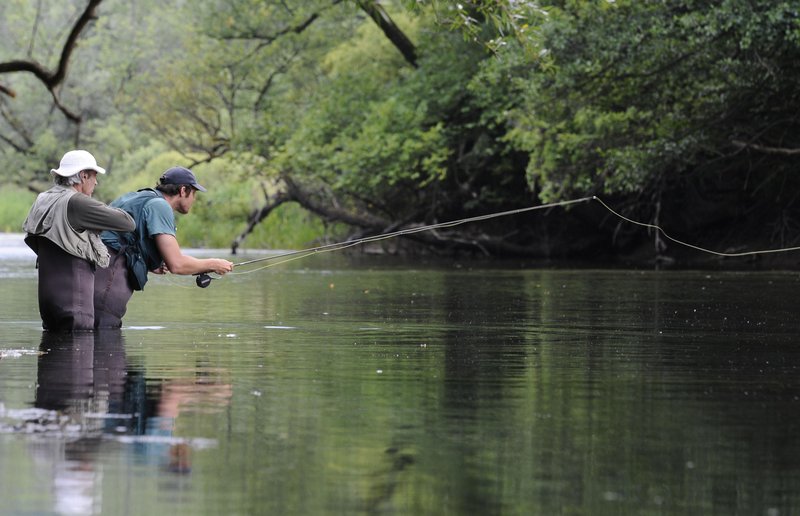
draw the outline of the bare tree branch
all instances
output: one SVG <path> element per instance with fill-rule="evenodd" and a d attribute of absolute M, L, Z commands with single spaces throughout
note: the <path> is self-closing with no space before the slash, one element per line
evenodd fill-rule
<path fill-rule="evenodd" d="M 264 206 L 253 211 L 248 218 L 247 226 L 233 241 L 231 245 L 231 254 L 236 254 L 238 249 L 244 241 L 247 236 L 254 230 L 257 225 L 261 222 L 276 208 L 284 203 L 292 200 L 289 194 L 282 190 L 271 196 L 265 190 L 264 194 L 266 199 Z"/>
<path fill-rule="evenodd" d="M 750 143 L 738 140 L 731 141 L 736 146 L 742 148 L 755 150 L 767 154 L 776 154 L 789 156 L 800 154 L 800 149 L 796 148 L 791 148 L 773 147 Z"/>
<path fill-rule="evenodd" d="M 320 13 L 313 13 L 304 20 L 294 26 L 287 26 L 273 34 L 264 34 L 257 32 L 239 32 L 232 36 L 223 36 L 219 39 L 226 40 L 231 40 L 250 39 L 259 41 L 259 43 L 251 53 L 243 59 L 247 59 L 265 47 L 271 44 L 283 36 L 293 33 L 299 34 L 306 30 L 311 24 L 319 18 Z M 340 0 L 335 0 L 332 5 L 338 4 Z"/>
<path fill-rule="evenodd" d="M 63 46 L 58 66 L 55 70 L 48 70 L 45 66 L 34 60 L 14 60 L 0 63 L 0 74 L 23 72 L 31 73 L 42 82 L 51 94 L 55 104 L 62 113 L 70 120 L 77 123 L 81 121 L 81 116 L 68 109 L 60 102 L 57 91 L 58 86 L 63 82 L 66 76 L 70 58 L 72 53 L 75 49 L 78 38 L 90 21 L 97 19 L 96 8 L 101 4 L 102 0 L 89 0 L 85 9 L 74 25 L 68 37 Z M 0 85 L 0 92 L 12 97 L 16 94 L 11 89 Z"/>
<path fill-rule="evenodd" d="M 382 6 L 374 0 L 357 0 L 356 3 L 378 26 L 389 40 L 398 50 L 412 67 L 417 68 L 418 66 L 415 46 L 405 34 L 394 22 Z"/>
<path fill-rule="evenodd" d="M 2 93 L 8 96 L 13 98 L 16 97 L 16 92 L 13 90 L 1 84 L 0 85 L 0 93 Z"/>
<path fill-rule="evenodd" d="M 317 198 L 305 188 L 304 188 L 285 174 L 282 179 L 286 185 L 288 194 L 292 199 L 300 204 L 308 210 L 332 222 L 342 222 L 352 226 L 364 228 L 383 228 L 391 225 L 391 222 L 379 217 L 366 213 L 359 214 L 342 208 L 329 202 L 324 202 Z"/>
<path fill-rule="evenodd" d="M 264 193 L 266 202 L 261 208 L 253 210 L 248 218 L 248 225 L 231 243 L 231 253 L 235 254 L 248 235 L 279 206 L 288 202 L 294 202 L 328 222 L 342 222 L 352 227 L 362 230 L 344 241 L 355 240 L 366 237 L 383 235 L 403 230 L 423 227 L 424 223 L 407 221 L 395 222 L 361 211 L 352 211 L 342 207 L 332 199 L 298 183 L 285 174 L 281 178 L 276 194 Z M 542 258 L 552 256 L 555 244 L 546 238 L 522 245 L 514 243 L 504 236 L 487 235 L 478 231 L 458 230 L 413 232 L 402 237 L 419 242 L 431 247 L 450 250 L 461 249 L 472 251 L 476 250 L 485 255 L 493 254 Z M 571 251 L 580 250 L 584 244 L 577 242 L 559 241 L 558 246 L 561 250 Z"/>

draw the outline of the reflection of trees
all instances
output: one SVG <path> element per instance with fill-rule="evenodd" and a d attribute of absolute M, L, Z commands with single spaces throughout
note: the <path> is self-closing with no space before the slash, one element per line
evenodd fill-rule
<path fill-rule="evenodd" d="M 415 458 L 412 464 L 387 465 L 371 480 L 370 507 L 379 510 L 425 499 L 427 511 L 532 514 L 658 512 L 674 514 L 689 512 L 752 513 L 763 507 L 793 507 L 797 487 L 792 464 L 800 452 L 792 406 L 800 396 L 800 385 L 794 377 L 799 365 L 793 319 L 792 284 L 762 289 L 768 282 L 757 278 L 749 290 L 733 297 L 724 279 L 687 274 L 551 271 L 490 272 L 484 280 L 479 274 L 441 273 L 429 289 L 424 310 L 409 310 L 389 321 L 429 328 L 427 353 L 437 358 L 430 367 L 441 375 L 410 374 L 408 383 L 381 384 L 386 391 L 372 394 L 391 397 L 396 416 L 387 419 L 377 408 L 369 414 L 387 427 L 373 431 L 372 448 L 374 458 L 380 435 L 397 454 Z M 394 340 L 389 349 L 401 350 L 407 342 Z M 400 282 L 392 287 L 395 297 L 404 287 Z M 766 341 L 763 327 L 772 328 Z M 786 327 L 784 338 L 775 328 Z"/>
<path fill-rule="evenodd" d="M 449 453 L 453 459 L 449 491 L 458 497 L 451 501 L 457 511 L 479 514 L 502 513 L 502 491 L 492 482 L 487 482 L 486 467 L 491 468 L 498 451 L 493 445 L 504 440 L 505 427 L 502 421 L 512 400 L 509 395 L 515 384 L 525 376 L 528 350 L 522 345 L 528 328 L 520 322 L 528 320 L 532 308 L 519 288 L 519 276 L 499 273 L 483 277 L 479 274 L 448 274 L 442 287 L 441 313 L 447 318 L 443 337 L 444 355 L 440 416 L 448 433 Z M 498 426 L 486 425 L 486 421 L 496 422 Z"/>
<path fill-rule="evenodd" d="M 601 272 L 533 271 L 417 272 L 413 282 L 403 273 L 286 276 L 265 283 L 298 330 L 276 332 L 250 328 L 266 316 L 250 312 L 236 323 L 239 338 L 208 352 L 212 359 L 198 360 L 205 351 L 191 352 L 193 363 L 184 370 L 158 367 L 186 353 L 182 346 L 161 346 L 149 353 L 153 368 L 171 377 L 148 382 L 143 398 L 151 401 L 150 414 L 172 415 L 219 410 L 230 393 L 228 373 L 213 366 L 224 362 L 237 372 L 237 401 L 229 408 L 228 427 L 215 433 L 226 437 L 211 474 L 198 476 L 224 502 L 232 501 L 244 512 L 320 513 L 338 507 L 343 512 L 528 514 L 713 513 L 756 513 L 749 507 L 788 507 L 776 499 L 794 492 L 793 460 L 798 456 L 792 407 L 797 385 L 790 288 L 738 295 L 725 302 L 725 293 L 701 277 L 676 281 L 663 273 L 642 275 Z M 189 470 L 191 448 L 173 448 L 173 469 Z M 773 331 L 766 343 L 759 328 L 785 324 L 786 336 Z M 188 334 L 187 341 L 210 342 Z"/>
<path fill-rule="evenodd" d="M 532 503 L 553 512 L 606 505 L 631 509 L 647 506 L 676 509 L 714 507 L 730 513 L 769 506 L 783 506 L 781 493 L 797 488 L 773 483 L 790 471 L 785 457 L 798 457 L 800 443 L 787 437 L 786 428 L 794 422 L 784 409 L 800 391 L 793 372 L 798 363 L 791 338 L 782 343 L 778 332 L 765 343 L 756 330 L 761 325 L 782 325 L 792 311 L 784 302 L 793 297 L 788 286 L 765 293 L 765 282 L 757 279 L 758 288 L 740 291 L 733 297 L 723 278 L 702 274 L 637 273 L 544 271 L 523 282 L 531 305 L 540 309 L 528 336 L 534 353 L 526 377 L 529 405 L 517 407 L 507 425 L 523 432 L 510 438 L 510 446 L 528 462 L 520 467 L 507 469 L 501 485 L 514 485 L 523 476 Z M 752 481 L 768 477 L 773 485 Z"/>

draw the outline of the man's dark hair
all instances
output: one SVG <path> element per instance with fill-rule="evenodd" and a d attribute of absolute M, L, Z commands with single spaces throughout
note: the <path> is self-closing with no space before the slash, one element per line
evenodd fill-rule
<path fill-rule="evenodd" d="M 177 185 L 179 184 L 160 184 L 160 183 L 155 186 L 155 189 L 161 192 L 165 195 L 170 196 L 174 196 L 179 194 L 182 187 L 186 187 L 187 191 L 190 191 L 194 188 L 190 185 L 186 184 Z"/>

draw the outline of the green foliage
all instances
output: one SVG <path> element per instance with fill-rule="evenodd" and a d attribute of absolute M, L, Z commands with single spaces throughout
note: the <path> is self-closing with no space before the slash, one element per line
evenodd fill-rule
<path fill-rule="evenodd" d="M 501 1 L 491 0 L 461 1 L 439 0 L 406 0 L 405 4 L 411 9 L 423 13 L 432 13 L 440 26 L 463 33 L 467 39 L 485 44 L 491 51 L 498 52 L 511 44 L 520 46 L 526 55 L 537 59 L 543 57 L 537 52 L 538 42 L 537 27 L 549 14 L 535 2 L 522 2 L 510 0 Z M 487 26 L 494 29 L 487 32 Z"/>
<path fill-rule="evenodd" d="M 757 195 L 773 198 L 789 190 L 782 181 L 794 181 L 792 151 L 800 147 L 797 127 L 800 26 L 794 2 L 728 0 L 712 5 L 703 2 L 563 1 L 545 3 L 423 0 L 381 3 L 416 47 L 417 67 L 410 66 L 375 23 L 353 2 L 324 1 L 268 3 L 251 0 L 207 0 L 196 2 L 142 0 L 130 3 L 104 2 L 97 21 L 82 35 L 60 92 L 61 101 L 84 117 L 79 125 L 69 123 L 53 106 L 47 90 L 29 74 L 3 74 L 1 82 L 19 92 L 15 99 L 0 95 L 0 147 L 10 183 L 41 190 L 50 184 L 48 173 L 65 151 L 77 146 L 91 151 L 109 171 L 95 195 L 106 201 L 125 191 L 153 185 L 160 172 L 175 164 L 190 166 L 215 189 L 197 201 L 195 213 L 181 221 L 183 237 L 197 245 L 227 246 L 279 176 L 291 177 L 318 195 L 347 209 L 380 213 L 391 220 L 449 219 L 547 200 L 602 193 L 634 196 L 692 183 L 701 188 L 725 190 L 755 188 L 749 174 L 758 171 Z M 0 49 L 0 61 L 29 57 L 54 68 L 65 36 L 85 2 L 13 2 L 0 5 L 0 30 L 9 44 Z M 295 235 L 306 243 L 327 231 L 314 217 L 301 216 L 294 206 L 276 211 L 248 241 L 276 245 Z"/>
<path fill-rule="evenodd" d="M 398 185 L 413 189 L 420 188 L 445 175 L 444 163 L 448 155 L 443 128 L 430 114 L 426 98 L 417 96 L 411 91 L 412 78 L 400 55 L 388 43 L 383 35 L 372 25 L 364 25 L 353 38 L 332 49 L 325 58 L 325 87 L 318 90 L 297 130 L 283 148 L 277 160 L 279 167 L 289 167 L 297 173 L 321 179 L 334 189 L 389 204 L 398 191 Z"/>
<path fill-rule="evenodd" d="M 482 119 L 499 119 L 499 113 L 489 114 L 488 109 L 505 105 L 498 94 L 471 83 L 489 55 L 483 47 L 464 40 L 457 34 L 437 31 L 424 19 L 398 16 L 394 18 L 418 44 L 419 58 L 417 70 L 410 68 L 375 26 L 367 23 L 351 38 L 329 52 L 325 58 L 324 78 L 293 135 L 275 158 L 278 168 L 291 170 L 296 175 L 325 183 L 340 199 L 348 198 L 357 204 L 365 202 L 367 210 L 381 210 L 392 218 L 404 218 L 437 199 L 437 216 L 455 217 L 465 209 L 485 210 L 499 199 L 513 199 L 524 192 L 513 180 L 504 153 L 508 146 L 497 138 L 503 132 L 499 123 L 487 128 Z"/>
<path fill-rule="evenodd" d="M 248 214 L 246 208 L 252 199 L 245 190 L 237 192 L 215 192 L 211 194 L 201 194 L 190 214 L 178 216 L 178 240 L 184 245 L 192 247 L 213 248 L 228 248 L 233 236 L 237 234 L 245 228 L 242 222 Z M 322 222 L 295 204 L 280 206 L 249 235 L 243 248 L 264 249 L 301 249 L 313 247 L 319 244 L 321 236 L 328 232 Z M 226 201 L 226 194 L 232 194 L 231 207 L 226 210 L 220 208 L 220 202 Z M 226 213 L 236 218 L 223 217 Z"/>
<path fill-rule="evenodd" d="M 35 194 L 15 187 L 4 187 L 0 192 L 0 231 L 7 232 L 17 233 L 22 231 L 22 226 L 26 216 L 35 198 Z"/>
<path fill-rule="evenodd" d="M 52 183 L 51 169 L 57 168 L 63 152 L 59 148 L 59 140 L 52 130 L 44 130 L 37 135 L 27 153 L 8 153 L 5 163 L 8 171 L 14 171 L 9 180 L 10 184 L 20 187 L 24 185 L 31 185 L 41 190 L 48 188 Z"/>
<path fill-rule="evenodd" d="M 105 201 L 109 201 L 125 193 L 144 188 L 153 188 L 157 183 L 158 179 L 164 171 L 173 166 L 187 166 L 187 159 L 176 152 L 168 150 L 161 143 L 153 143 L 149 146 L 140 148 L 131 153 L 123 155 L 115 160 L 113 166 L 109 171 L 107 177 L 102 178 L 100 186 L 96 190 L 95 196 Z"/>
<path fill-rule="evenodd" d="M 518 85 L 522 101 L 511 117 L 515 125 L 509 136 L 516 145 L 530 153 L 528 176 L 531 186 L 539 188 L 544 199 L 564 198 L 580 192 L 631 193 L 695 169 L 698 164 L 716 155 L 717 159 L 731 152 L 731 139 L 754 137 L 761 130 L 784 135 L 788 126 L 770 111 L 796 100 L 793 83 L 796 76 L 798 18 L 791 2 L 750 3 L 732 0 L 715 6 L 695 3 L 589 2 L 565 2 L 560 8 L 550 7 L 547 21 L 541 25 L 542 43 L 550 58 L 547 66 L 534 67 Z"/>
<path fill-rule="evenodd" d="M 229 246 L 233 236 L 241 232 L 249 215 L 263 200 L 264 193 L 273 194 L 274 186 L 249 173 L 241 165 L 222 158 L 206 165 L 201 165 L 193 168 L 200 182 L 207 188 L 207 192 L 199 193 L 190 214 L 178 216 L 178 238 L 181 243 L 195 247 L 223 248 Z M 304 248 L 313 245 L 313 241 L 325 232 L 320 221 L 295 205 L 287 205 L 279 208 L 247 238 L 247 246 L 255 248 Z"/>
<path fill-rule="evenodd" d="M 125 110 L 130 105 L 120 101 L 126 97 L 125 87 L 128 78 L 145 73 L 149 63 L 154 63 L 153 53 L 144 51 L 159 44 L 152 34 L 159 28 L 152 22 L 160 15 L 151 8 L 158 4 L 169 10 L 172 3 L 143 0 L 123 5 L 106 2 L 102 6 L 96 23 L 90 23 L 81 35 L 71 56 L 65 79 L 58 90 L 60 104 L 81 116 L 81 124 L 71 122 L 53 106 L 53 99 L 43 84 L 30 73 L 2 74 L 2 84 L 17 93 L 13 98 L 0 95 L 0 134 L 5 145 L 0 146 L 4 159 L 19 161 L 20 168 L 9 178 L 14 183 L 39 189 L 50 183 L 47 173 L 66 151 L 75 148 L 86 148 L 106 163 L 118 153 L 147 140 L 137 133 Z M 29 60 L 37 62 L 48 72 L 56 71 L 63 46 L 74 23 L 87 4 L 82 0 L 66 1 L 44 0 L 40 2 L 4 2 L 0 8 L 0 30 L 6 43 L 0 49 L 0 61 Z M 135 92 L 134 97 L 142 97 L 142 92 Z"/>

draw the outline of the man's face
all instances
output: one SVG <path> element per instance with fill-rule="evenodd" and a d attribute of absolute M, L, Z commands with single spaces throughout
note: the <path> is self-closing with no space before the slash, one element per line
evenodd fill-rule
<path fill-rule="evenodd" d="M 92 196 L 94 190 L 98 183 L 97 178 L 97 172 L 93 170 L 85 170 L 80 173 L 81 178 L 81 182 L 79 190 L 83 193 L 88 196 Z"/>
<path fill-rule="evenodd" d="M 195 200 L 195 190 L 190 187 L 182 188 L 179 194 L 179 200 L 176 207 L 177 212 L 183 214 L 188 214 Z"/>

